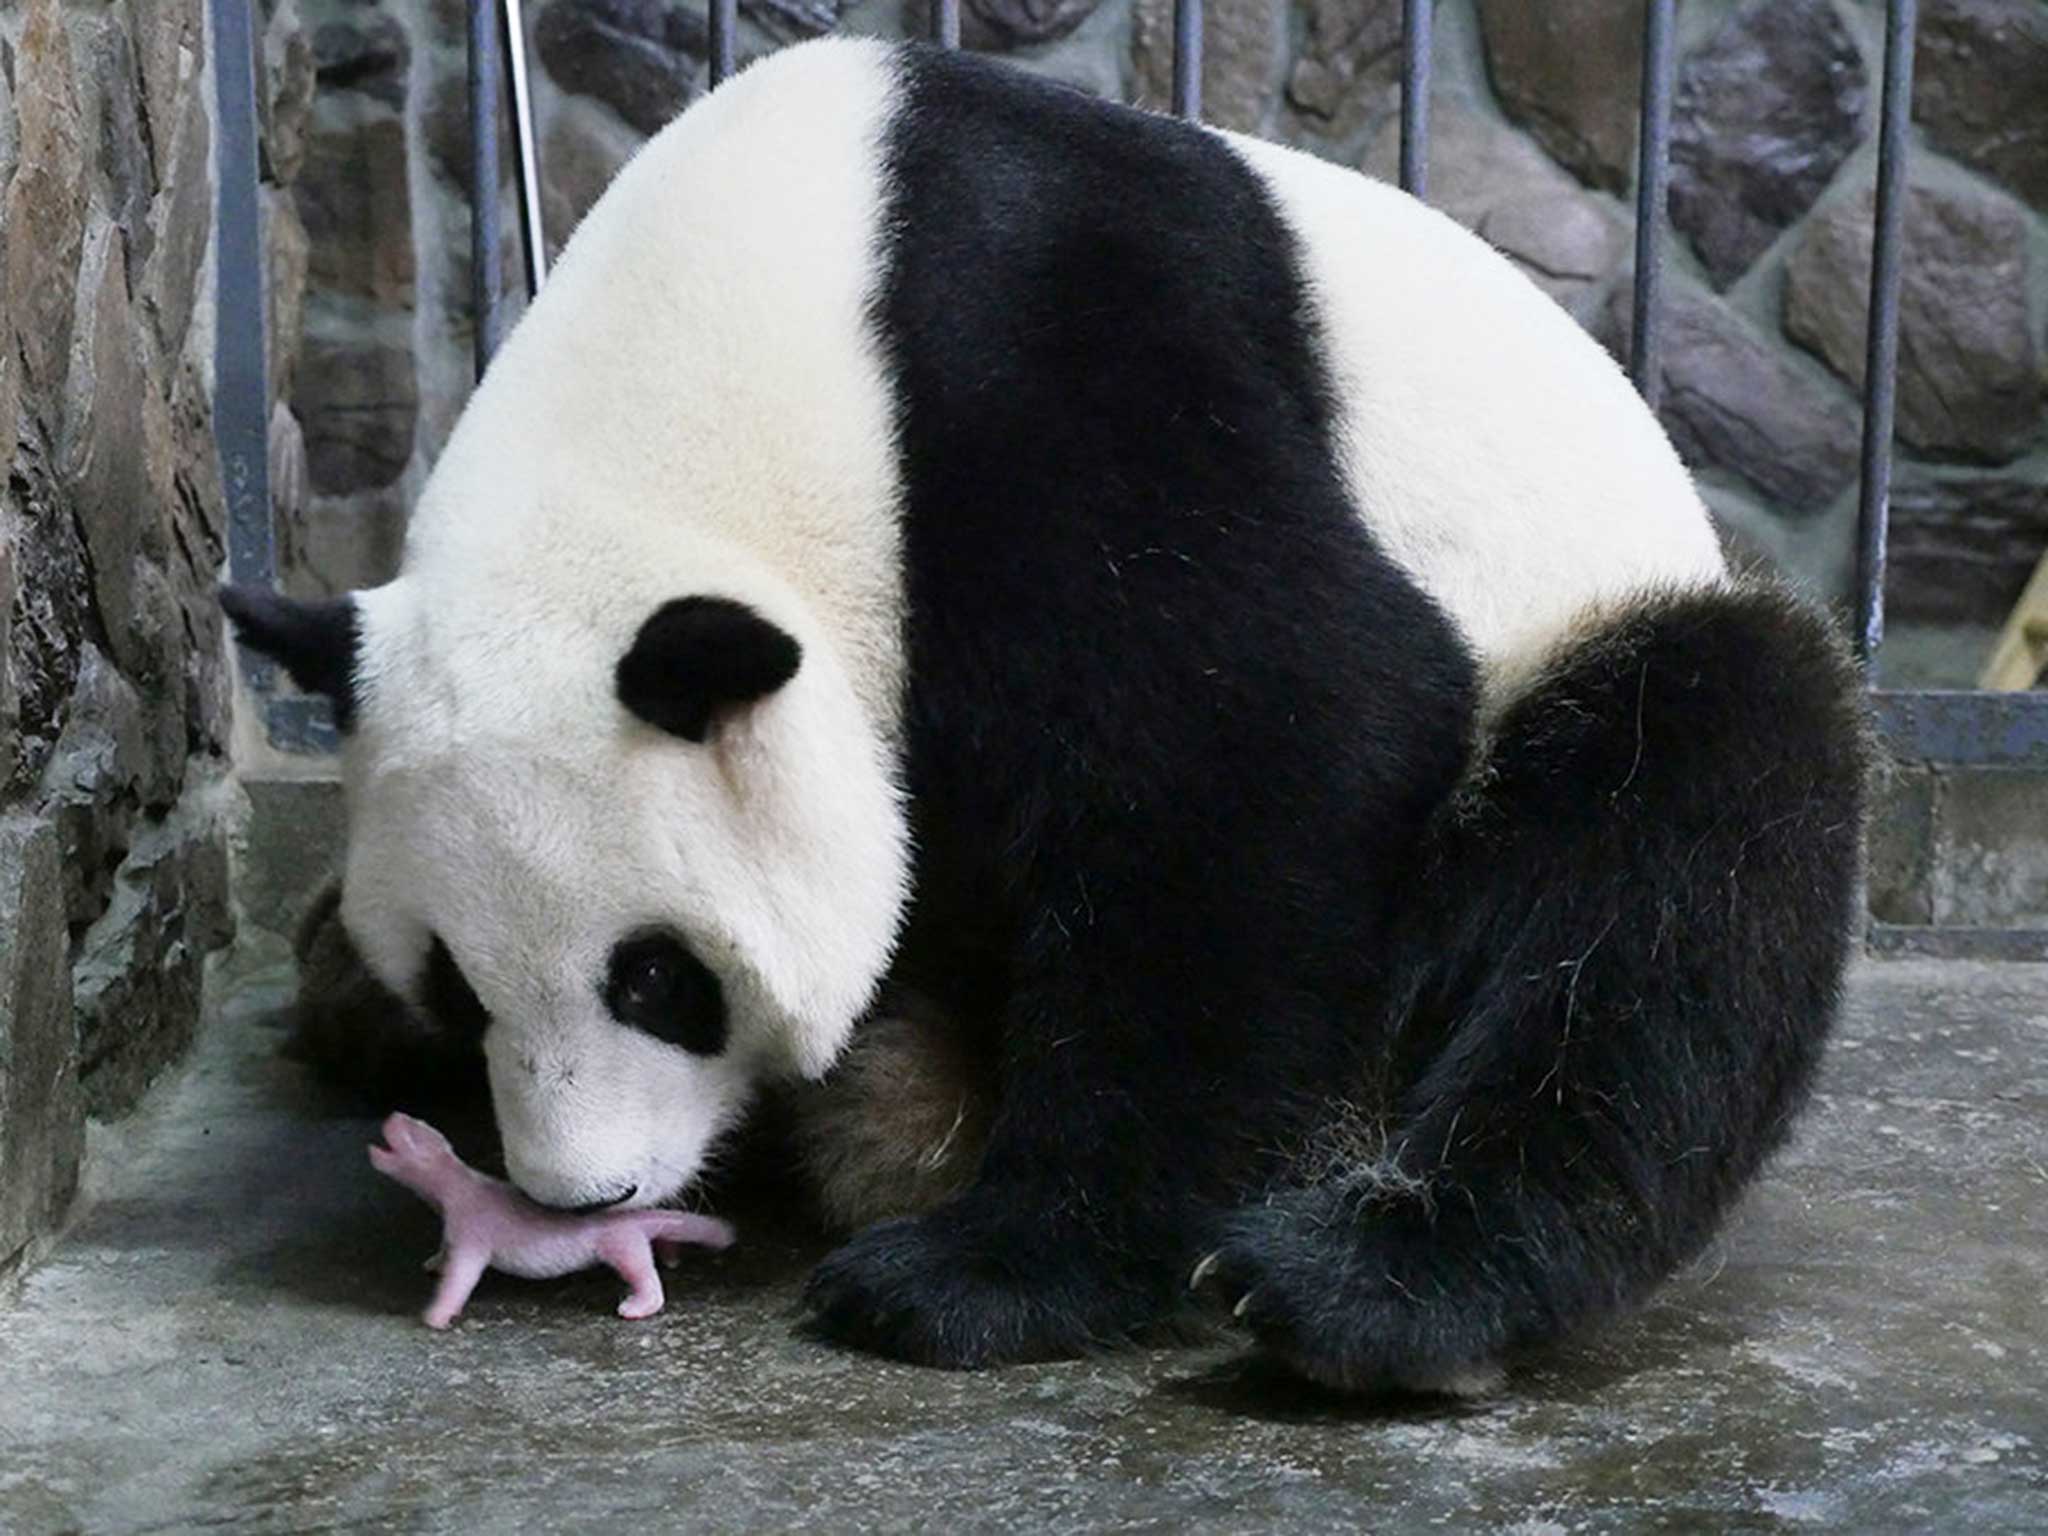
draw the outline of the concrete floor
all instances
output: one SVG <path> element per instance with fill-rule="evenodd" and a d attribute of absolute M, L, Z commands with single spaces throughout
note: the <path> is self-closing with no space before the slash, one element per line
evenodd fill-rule
<path fill-rule="evenodd" d="M 964 1377 L 897 1367 L 815 1346 L 791 1334 L 794 1291 L 818 1243 L 787 1220 L 739 1209 L 740 1247 L 673 1272 L 668 1311 L 644 1325 L 614 1319 L 615 1282 L 601 1274 L 547 1285 L 488 1278 L 463 1323 L 443 1337 L 419 1326 L 432 1218 L 364 1164 L 367 1123 L 323 1115 L 261 1019 L 287 982 L 276 970 L 235 987 L 185 1075 L 99 1152 L 90 1208 L 0 1321 L 0 1531 L 479 1531 L 821 1529 L 1502 1530 L 2048 1531 L 2048 969 L 1898 962 L 1860 972 L 1848 1021 L 1805 1132 L 1711 1256 L 1642 1316 L 1525 1371 L 1498 1400 L 1470 1407 L 1332 1402 L 1245 1368 L 1230 1342 Z"/>

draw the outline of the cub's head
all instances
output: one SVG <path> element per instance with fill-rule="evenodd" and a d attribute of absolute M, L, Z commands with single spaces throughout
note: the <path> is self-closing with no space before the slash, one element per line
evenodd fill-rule
<path fill-rule="evenodd" d="M 495 587 L 488 599 L 410 574 L 384 587 L 317 604 L 232 588 L 222 598 L 243 642 L 331 701 L 342 733 L 349 834 L 341 920 L 377 979 L 448 1028 L 480 1038 L 510 1176 L 532 1198 L 556 1207 L 654 1204 L 686 1187 L 765 1077 L 824 1072 L 884 971 L 906 893 L 906 835 L 884 731 L 865 716 L 830 644 L 806 630 L 803 606 L 765 579 L 672 595 L 651 575 L 641 588 L 565 605 Z"/>

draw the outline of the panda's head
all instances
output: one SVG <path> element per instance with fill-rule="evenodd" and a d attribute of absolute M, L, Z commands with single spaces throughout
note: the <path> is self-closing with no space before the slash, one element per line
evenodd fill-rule
<path fill-rule="evenodd" d="M 302 687 L 328 695 L 342 729 L 349 830 L 341 916 L 363 959 L 384 985 L 449 1028 L 481 1039 L 509 1174 L 528 1195 L 556 1208 L 655 1204 L 686 1187 L 764 1078 L 825 1071 L 884 970 L 905 896 L 907 840 L 885 737 L 865 718 L 827 638 L 806 631 L 804 607 L 772 582 L 728 569 L 722 590 L 691 590 L 649 560 L 639 576 L 569 603 L 547 579 L 531 591 L 459 561 L 459 580 L 422 573 L 324 604 L 231 588 L 223 600 L 245 643 L 281 663 Z"/>

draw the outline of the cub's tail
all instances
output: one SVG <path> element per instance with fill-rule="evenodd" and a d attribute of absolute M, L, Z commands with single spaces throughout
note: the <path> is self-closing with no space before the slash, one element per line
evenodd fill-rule
<path fill-rule="evenodd" d="M 1503 1356 L 1633 1303 L 1707 1242 L 1727 1208 L 1783 1138 L 1807 1092 L 1835 1013 L 1854 923 L 1869 748 L 1859 675 L 1827 618 L 1772 586 L 1751 585 L 1653 598 L 1583 631 L 1502 705 L 1487 729 L 1483 766 L 1429 832 L 1428 864 L 1397 920 L 1390 1057 L 1383 1063 L 1391 1107 L 1291 1187 L 1237 1214 L 1197 1279 L 1218 1285 L 1265 1347 L 1304 1375 L 1339 1388 L 1473 1389 L 1497 1376 Z"/>

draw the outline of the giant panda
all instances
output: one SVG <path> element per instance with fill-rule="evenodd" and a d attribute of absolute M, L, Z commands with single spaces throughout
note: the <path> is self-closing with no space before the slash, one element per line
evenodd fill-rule
<path fill-rule="evenodd" d="M 1519 1354 L 1618 1313 L 1700 1249 L 1800 1108 L 1829 1029 L 1853 932 L 1867 746 L 1857 673 L 1827 618 L 1771 584 L 1731 574 L 1688 473 L 1612 361 L 1480 239 L 1394 189 L 1293 151 L 1107 103 L 988 61 L 920 47 L 831 39 L 784 50 L 724 84 L 645 146 L 595 207 L 473 397 L 417 505 L 396 580 L 322 604 L 229 590 L 241 638 L 336 704 L 350 826 L 340 918 L 375 981 L 481 1052 L 509 1176 L 537 1202 L 572 1210 L 646 1206 L 685 1194 L 764 1090 L 806 1082 L 802 1143 L 830 1207 L 859 1228 L 809 1279 L 808 1326 L 822 1338 L 941 1367 L 1060 1357 L 1141 1337 L 1203 1298 L 1285 1368 L 1343 1390 L 1470 1390 Z"/>

